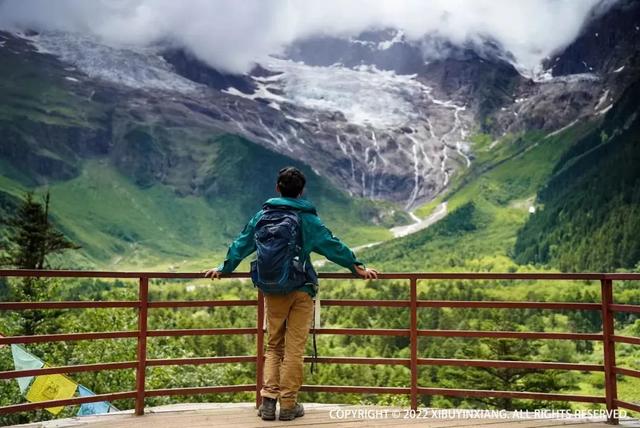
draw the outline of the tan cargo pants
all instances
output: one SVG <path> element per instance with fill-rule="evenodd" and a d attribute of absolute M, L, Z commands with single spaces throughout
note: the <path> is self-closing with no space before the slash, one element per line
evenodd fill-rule
<path fill-rule="evenodd" d="M 297 395 L 303 380 L 303 355 L 313 313 L 313 301 L 309 294 L 303 291 L 294 291 L 285 295 L 265 295 L 268 337 L 264 369 L 264 385 L 261 391 L 261 396 L 275 399 L 280 398 L 281 409 L 293 408 L 297 400 Z"/>

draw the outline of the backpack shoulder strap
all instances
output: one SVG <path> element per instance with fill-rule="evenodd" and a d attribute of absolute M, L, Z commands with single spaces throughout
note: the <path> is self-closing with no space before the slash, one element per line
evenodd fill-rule
<path fill-rule="evenodd" d="M 301 213 L 301 210 L 285 205 L 276 205 L 264 204 L 262 208 L 263 211 L 276 210 L 280 210 L 289 211 L 297 213 Z"/>

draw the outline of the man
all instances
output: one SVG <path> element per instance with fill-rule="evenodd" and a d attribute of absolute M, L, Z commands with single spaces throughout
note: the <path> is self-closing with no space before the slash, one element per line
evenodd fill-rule
<path fill-rule="evenodd" d="M 297 402 L 297 395 L 303 379 L 303 354 L 313 313 L 313 298 L 316 292 L 315 275 L 309 259 L 310 252 L 315 252 L 344 267 L 348 268 L 355 274 L 365 279 L 377 279 L 377 270 L 365 268 L 349 248 L 336 238 L 320 220 L 314 207 L 309 201 L 301 199 L 306 182 L 303 172 L 293 167 L 286 167 L 279 171 L 276 188 L 281 197 L 267 200 L 260 211 L 250 220 L 241 233 L 230 246 L 224 263 L 216 268 L 206 271 L 205 277 L 220 278 L 221 274 L 232 272 L 244 258 L 257 250 L 256 240 L 263 236 L 264 222 L 259 222 L 278 210 L 286 215 L 293 211 L 297 216 L 291 223 L 298 221 L 301 231 L 301 244 L 295 247 L 299 250 L 296 262 L 300 265 L 303 279 L 287 294 L 266 291 L 263 287 L 266 308 L 268 337 L 264 371 L 264 386 L 261 391 L 262 401 L 258 414 L 264 420 L 275 420 L 276 402 L 280 399 L 280 420 L 291 420 L 304 415 L 303 406 Z M 252 264 L 252 277 L 256 283 L 255 270 Z M 258 259 L 262 255 L 259 248 Z"/>

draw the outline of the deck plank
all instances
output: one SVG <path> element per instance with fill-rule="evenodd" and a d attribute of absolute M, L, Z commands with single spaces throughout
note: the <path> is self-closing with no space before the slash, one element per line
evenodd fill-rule
<path fill-rule="evenodd" d="M 416 426 L 431 428 L 480 427 L 487 428 L 550 428 L 554 427 L 603 428 L 611 426 L 603 422 L 586 419 L 564 419 L 462 418 L 404 418 L 405 410 L 387 407 L 314 404 L 305 405 L 305 416 L 292 421 L 263 421 L 257 417 L 255 407 L 249 403 L 226 404 L 211 404 L 173 405 L 148 409 L 144 416 L 136 417 L 130 412 L 97 416 L 81 417 L 23 425 L 22 428 L 65 428 L 69 427 L 98 428 L 173 428 L 177 427 L 192 428 L 229 427 L 249 428 L 314 427 L 349 428 L 374 428 Z M 330 409 L 351 410 L 376 410 L 389 412 L 386 418 L 349 417 L 344 419 L 331 418 Z M 635 420 L 626 420 L 621 426 L 640 427 L 640 423 Z M 395 410 L 395 417 L 391 412 Z"/>

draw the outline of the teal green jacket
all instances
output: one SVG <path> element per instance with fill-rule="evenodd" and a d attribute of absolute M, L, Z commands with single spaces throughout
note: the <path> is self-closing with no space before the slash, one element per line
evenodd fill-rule
<path fill-rule="evenodd" d="M 324 256 L 331 261 L 350 270 L 355 274 L 354 265 L 364 265 L 355 256 L 351 249 L 341 242 L 321 221 L 317 214 L 315 207 L 307 200 L 296 198 L 279 197 L 267 200 L 264 205 L 277 206 L 287 206 L 299 211 L 302 228 L 302 240 L 303 244 L 302 253 L 303 259 L 308 260 L 311 252 L 315 252 Z M 257 250 L 254 235 L 256 225 L 263 213 L 261 209 L 250 220 L 239 235 L 229 247 L 225 260 L 217 269 L 223 273 L 231 273 L 239 264 L 245 258 Z M 312 286 L 303 286 L 300 290 L 307 291 L 312 297 L 316 294 Z"/>

